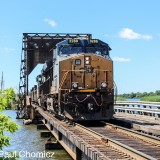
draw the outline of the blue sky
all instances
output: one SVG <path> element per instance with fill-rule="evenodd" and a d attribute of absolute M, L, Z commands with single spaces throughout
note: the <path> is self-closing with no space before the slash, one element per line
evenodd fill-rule
<path fill-rule="evenodd" d="M 109 44 L 112 49 L 110 53 L 111 57 L 114 61 L 114 78 L 118 88 L 118 93 L 143 92 L 147 91 L 148 92 L 158 90 L 160 89 L 160 76 L 159 72 L 160 64 L 160 24 L 159 20 L 160 10 L 160 0 L 136 0 L 132 1 L 126 0 L 83 0 L 79 1 L 73 0 L 19 0 L 1 0 L 0 5 L 0 76 L 2 71 L 4 74 L 5 88 L 10 87 L 15 87 L 17 92 L 19 83 L 21 50 L 22 46 L 22 34 L 27 33 L 91 33 L 94 38 L 98 38 Z M 38 73 L 40 66 L 30 75 L 30 86 L 35 83 L 35 77 Z"/>

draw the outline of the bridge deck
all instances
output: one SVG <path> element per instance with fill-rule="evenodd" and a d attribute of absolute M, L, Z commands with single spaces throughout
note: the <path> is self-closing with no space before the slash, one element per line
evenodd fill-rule
<path fill-rule="evenodd" d="M 53 114 L 51 114 L 34 104 L 31 105 L 33 106 L 31 106 L 35 113 L 39 113 L 42 117 L 43 120 L 42 120 L 44 124 L 55 137 L 58 141 L 66 150 L 71 156 L 71 157 L 76 160 L 87 159 L 98 160 L 119 159 L 154 159 L 155 155 L 153 156 L 150 150 L 153 146 L 148 143 L 146 146 L 145 151 L 136 149 L 132 146 L 133 142 L 136 147 L 138 143 L 136 144 L 132 141 L 123 137 L 117 137 L 116 141 L 113 136 L 115 135 L 116 137 L 116 132 L 120 132 L 119 131 L 115 131 L 115 133 L 110 135 L 112 136 L 108 138 L 109 134 L 104 136 L 103 134 L 99 132 L 100 130 L 106 132 L 105 128 L 100 128 L 95 132 L 85 127 L 78 124 L 72 125 L 61 120 L 56 119 Z M 159 149 L 159 144 L 160 144 L 159 140 L 152 140 L 152 137 L 148 138 L 152 142 L 156 141 L 157 145 L 158 148 L 154 149 L 154 153 L 156 153 L 156 157 L 160 156 L 159 151 L 158 153 L 156 149 L 160 150 Z M 111 126 L 111 131 L 109 132 L 113 131 L 112 128 L 116 128 L 117 130 L 117 127 Z M 145 137 L 145 139 L 146 139 L 145 135 L 141 135 L 141 137 Z M 128 132 L 126 129 L 124 132 Z M 122 131 L 122 127 L 120 130 Z M 128 138 L 130 137 L 129 135 Z"/>
<path fill-rule="evenodd" d="M 115 114 L 114 117 L 119 120 L 125 121 L 127 123 L 131 124 L 133 128 L 133 129 L 138 130 L 143 132 L 148 133 L 152 135 L 159 136 L 160 138 L 160 119 L 158 118 L 142 115 L 134 114 L 125 113 L 121 112 L 119 112 Z"/>

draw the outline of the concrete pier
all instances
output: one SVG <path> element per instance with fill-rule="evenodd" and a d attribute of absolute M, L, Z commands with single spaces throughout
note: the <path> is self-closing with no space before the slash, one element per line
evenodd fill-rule
<path fill-rule="evenodd" d="M 48 130 L 47 127 L 43 124 L 38 124 L 37 126 L 37 130 Z"/>
<path fill-rule="evenodd" d="M 47 142 L 45 145 L 45 149 L 50 150 L 59 149 L 63 149 L 63 148 L 59 142 L 57 141 L 55 142 Z"/>
<path fill-rule="evenodd" d="M 45 132 L 41 132 L 40 135 L 42 138 L 48 138 L 52 136 L 51 132 L 47 131 Z"/>

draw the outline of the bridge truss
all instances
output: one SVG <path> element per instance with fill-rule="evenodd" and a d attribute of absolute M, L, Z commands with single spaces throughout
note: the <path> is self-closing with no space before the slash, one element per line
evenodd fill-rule
<path fill-rule="evenodd" d="M 57 33 L 23 33 L 23 37 L 21 59 L 20 75 L 19 90 L 19 96 L 21 103 L 25 108 L 26 104 L 26 99 L 25 99 L 29 92 L 28 91 L 28 77 L 29 75 L 37 65 L 38 64 L 43 64 L 47 59 L 51 59 L 53 56 L 53 49 L 56 45 L 56 44 L 65 39 L 83 38 L 87 39 L 91 39 L 92 35 L 90 34 L 75 34 Z"/>

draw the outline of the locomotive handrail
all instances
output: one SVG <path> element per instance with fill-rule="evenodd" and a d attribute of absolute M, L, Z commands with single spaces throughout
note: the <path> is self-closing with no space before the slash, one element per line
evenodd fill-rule
<path fill-rule="evenodd" d="M 62 70 L 62 72 L 65 72 L 70 71 L 68 72 L 76 71 L 74 72 L 82 71 L 86 71 L 84 70 Z"/>
<path fill-rule="evenodd" d="M 62 86 L 69 72 L 68 70 L 65 74 L 64 72 L 64 74 L 61 81 L 59 89 L 61 89 Z"/>
<path fill-rule="evenodd" d="M 97 69 L 93 69 L 96 71 L 101 71 L 110 72 L 112 71 L 107 70 Z"/>
<path fill-rule="evenodd" d="M 87 70 L 62 70 L 62 72 L 68 72 L 66 71 L 73 72 L 71 71 L 76 72 L 80 71 L 81 73 L 81 71 L 85 72 Z M 101 71 L 112 72 L 108 70 L 95 69 L 93 70 L 97 71 Z"/>

